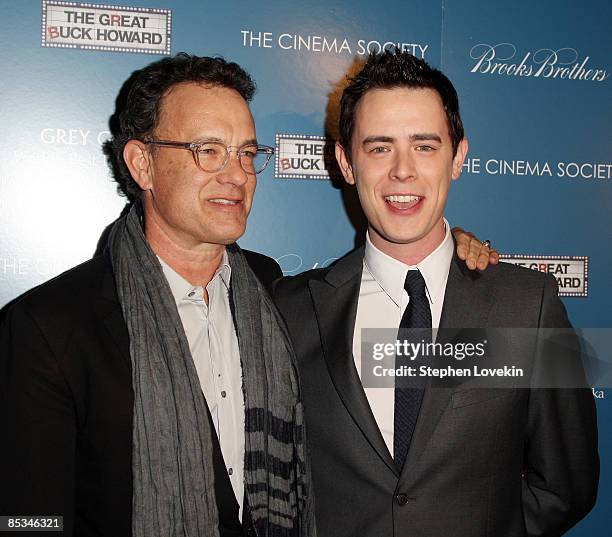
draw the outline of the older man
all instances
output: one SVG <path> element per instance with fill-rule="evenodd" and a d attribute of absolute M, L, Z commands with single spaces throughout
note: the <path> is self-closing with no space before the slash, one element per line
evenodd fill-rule
<path fill-rule="evenodd" d="M 129 214 L 114 225 L 106 252 L 34 290 L 11 308 L 1 332 L 2 444 L 0 461 L 2 514 L 63 516 L 64 535 L 153 536 L 224 536 L 253 535 L 309 537 L 313 535 L 311 501 L 303 441 L 302 412 L 291 347 L 264 286 L 281 273 L 273 260 L 239 249 L 234 243 L 244 232 L 258 174 L 266 167 L 273 150 L 259 144 L 248 104 L 255 90 L 251 78 L 238 65 L 219 59 L 180 55 L 156 62 L 135 74 L 114 140 L 124 192 L 138 199 Z"/>

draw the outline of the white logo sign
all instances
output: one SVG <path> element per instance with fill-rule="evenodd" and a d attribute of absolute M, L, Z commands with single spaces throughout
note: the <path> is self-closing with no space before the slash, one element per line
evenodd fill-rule
<path fill-rule="evenodd" d="M 326 158 L 334 159 L 334 146 L 325 137 L 308 135 L 276 134 L 276 144 L 275 177 L 286 179 L 330 179 L 325 164 Z"/>
<path fill-rule="evenodd" d="M 419 58 L 424 58 L 429 45 L 420 43 L 370 39 L 360 39 L 354 40 L 346 36 L 331 36 L 307 34 L 283 33 L 279 34 L 245 29 L 240 32 L 242 36 L 242 46 L 250 48 L 262 48 L 266 49 L 277 48 L 286 51 L 306 51 L 314 53 L 342 54 L 351 55 L 356 54 L 362 56 L 374 52 L 378 53 L 390 49 L 397 49 L 411 54 Z"/>
<path fill-rule="evenodd" d="M 87 4 L 49 0 L 43 0 L 42 27 L 42 47 L 76 48 L 90 50 L 104 50 L 122 52 L 135 52 L 155 54 L 170 54 L 171 46 L 171 11 L 166 9 L 133 8 L 129 7 Z"/>
<path fill-rule="evenodd" d="M 579 178 L 587 180 L 612 180 L 612 163 L 596 162 L 566 162 L 538 161 L 518 159 L 509 160 L 501 158 L 468 157 L 464 162 L 463 168 L 467 173 L 476 174 L 485 173 L 491 175 L 520 176 L 553 177 L 574 179 Z"/>
<path fill-rule="evenodd" d="M 551 274 L 556 278 L 559 288 L 559 296 L 574 297 L 586 297 L 588 293 L 588 257 L 584 256 L 561 256 L 499 255 L 502 261 L 542 272 Z"/>
<path fill-rule="evenodd" d="M 502 76 L 509 76 L 562 79 L 601 82 L 609 78 L 609 74 L 605 69 L 589 67 L 590 56 L 581 57 L 574 48 L 564 47 L 556 50 L 545 48 L 534 51 L 528 51 L 523 54 L 518 54 L 516 46 L 511 43 L 502 43 L 494 45 L 482 43 L 471 47 L 470 56 L 476 62 L 471 69 L 471 73 L 492 74 Z"/>

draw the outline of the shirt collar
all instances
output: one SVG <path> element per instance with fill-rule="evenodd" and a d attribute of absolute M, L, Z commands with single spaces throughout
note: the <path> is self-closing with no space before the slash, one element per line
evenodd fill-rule
<path fill-rule="evenodd" d="M 203 299 L 203 290 L 201 286 L 196 286 L 192 284 L 175 271 L 174 269 L 158 256 L 163 272 L 169 284 L 174 299 L 177 305 L 184 300 Z M 227 251 L 224 250 L 222 260 L 213 277 L 207 287 L 218 277 L 228 291 L 231 277 L 231 268 L 229 262 Z"/>
<path fill-rule="evenodd" d="M 442 301 L 444 297 L 447 277 L 454 250 L 454 245 L 448 221 L 443 219 L 445 230 L 445 237 L 438 247 L 417 265 L 407 265 L 382 252 L 372 244 L 368 231 L 366 238 L 364 261 L 365 267 L 385 292 L 399 308 L 401 304 L 407 270 L 419 269 L 425 281 L 428 297 L 431 304 Z"/>

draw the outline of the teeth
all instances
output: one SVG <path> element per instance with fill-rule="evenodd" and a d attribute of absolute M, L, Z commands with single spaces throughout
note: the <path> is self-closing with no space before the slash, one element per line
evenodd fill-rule
<path fill-rule="evenodd" d="M 386 198 L 384 199 L 389 202 L 393 202 L 408 203 L 416 201 L 417 201 L 421 198 L 419 196 L 407 195 L 392 195 L 384 197 Z"/>
<path fill-rule="evenodd" d="M 225 205 L 234 205 L 238 203 L 238 201 L 234 200 L 230 200 L 219 198 L 215 199 L 212 199 L 210 200 L 211 202 Z"/>

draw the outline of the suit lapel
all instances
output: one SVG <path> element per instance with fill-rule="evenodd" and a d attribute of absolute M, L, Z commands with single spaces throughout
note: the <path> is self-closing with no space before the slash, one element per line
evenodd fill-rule
<path fill-rule="evenodd" d="M 353 338 L 361 279 L 364 248 L 360 248 L 338 262 L 327 274 L 325 281 L 311 280 L 309 285 L 321 337 L 323 352 L 332 381 L 342 401 L 350 415 L 373 448 L 393 472 L 398 473 L 373 415 L 354 363 L 353 352 Z"/>
<path fill-rule="evenodd" d="M 489 286 L 476 284 L 483 275 L 474 271 L 469 271 L 463 262 L 455 254 L 450 266 L 440 324 L 441 332 L 436 340 L 443 343 L 453 340 L 460 333 L 462 328 L 477 328 L 486 326 L 489 312 L 494 301 L 494 296 Z M 420 457 L 424 451 L 442 415 L 448 406 L 454 388 L 446 382 L 439 379 L 430 378 L 424 394 L 423 400 L 412 441 L 402 473 L 402 480 L 406 480 L 414 475 L 414 469 Z"/>
<path fill-rule="evenodd" d="M 97 316 L 100 322 L 116 345 L 118 353 L 121 355 L 122 363 L 131 371 L 130 345 L 129 336 L 118 299 L 115 286 L 115 282 L 110 264 L 107 254 L 107 269 L 104 273 L 100 287 L 99 292 L 94 300 L 94 308 Z"/>

